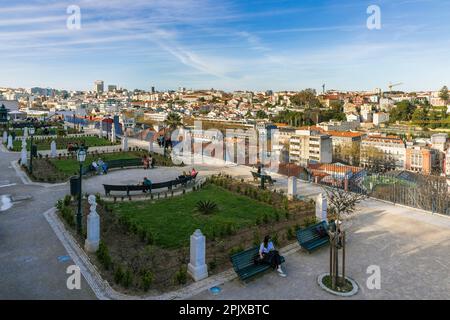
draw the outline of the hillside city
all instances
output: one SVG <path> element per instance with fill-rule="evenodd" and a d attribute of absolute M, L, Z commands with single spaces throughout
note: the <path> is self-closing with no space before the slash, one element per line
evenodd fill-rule
<path fill-rule="evenodd" d="M 377 171 L 403 170 L 419 174 L 446 177 L 450 187 L 450 105 L 449 92 L 446 86 L 436 91 L 420 92 L 392 91 L 398 84 L 388 86 L 388 90 L 377 89 L 371 92 L 343 92 L 325 89 L 325 84 L 320 92 L 313 89 L 279 92 L 256 92 L 244 91 L 226 92 L 219 90 L 190 90 L 183 88 L 161 92 L 152 87 L 149 91 L 137 90 L 130 91 L 114 85 L 105 86 L 104 81 L 96 81 L 91 91 L 71 91 L 42 88 L 20 89 L 0 88 L 0 105 L 8 109 L 9 115 L 13 120 L 30 119 L 40 120 L 61 117 L 70 122 L 101 126 L 110 133 L 112 129 L 111 123 L 116 117 L 121 128 L 135 134 L 144 129 L 155 138 L 160 134 L 169 115 L 177 114 L 185 128 L 192 128 L 195 121 L 201 121 L 205 131 L 201 133 L 204 142 L 212 141 L 206 130 L 212 128 L 224 131 L 229 128 L 236 129 L 278 130 L 280 145 L 267 152 L 276 153 L 281 163 L 290 163 L 305 167 L 321 164 L 337 164 L 371 169 Z"/>

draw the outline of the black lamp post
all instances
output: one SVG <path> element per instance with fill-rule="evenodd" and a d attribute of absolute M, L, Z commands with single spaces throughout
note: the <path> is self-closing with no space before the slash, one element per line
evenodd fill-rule
<path fill-rule="evenodd" d="M 80 148 L 77 153 L 77 159 L 79 163 L 79 179 L 78 184 L 79 182 L 78 193 L 78 206 L 77 219 L 76 217 L 77 223 L 77 231 L 80 235 L 81 234 L 82 230 L 82 210 L 81 206 L 82 206 L 81 202 L 82 198 L 82 167 L 84 162 L 86 158 L 86 151 L 82 148 Z"/>
<path fill-rule="evenodd" d="M 31 144 L 30 147 L 30 167 L 29 165 L 30 174 L 32 174 L 33 170 L 32 162 L 33 160 L 33 137 L 35 133 L 35 129 L 34 127 L 30 127 L 29 131 Z"/>

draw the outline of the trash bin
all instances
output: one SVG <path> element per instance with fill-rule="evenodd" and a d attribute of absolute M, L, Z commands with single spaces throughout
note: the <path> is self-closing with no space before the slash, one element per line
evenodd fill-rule
<path fill-rule="evenodd" d="M 70 192 L 71 196 L 77 196 L 79 192 L 79 178 L 78 176 L 74 176 L 70 178 Z"/>

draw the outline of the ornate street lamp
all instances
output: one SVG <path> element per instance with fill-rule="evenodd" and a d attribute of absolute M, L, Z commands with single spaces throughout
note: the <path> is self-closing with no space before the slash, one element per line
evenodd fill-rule
<path fill-rule="evenodd" d="M 85 162 L 86 158 L 86 151 L 82 148 L 80 148 L 77 153 L 77 159 L 79 163 L 79 177 L 78 198 L 78 202 L 77 223 L 77 231 L 80 235 L 82 231 L 82 210 L 81 206 L 82 194 L 82 171 L 83 163 Z"/>
<path fill-rule="evenodd" d="M 33 160 L 33 137 L 35 133 L 35 129 L 33 125 L 32 127 L 29 128 L 30 139 L 31 143 L 30 148 L 30 167 L 29 165 L 30 174 L 32 174 L 33 170 L 32 162 Z"/>

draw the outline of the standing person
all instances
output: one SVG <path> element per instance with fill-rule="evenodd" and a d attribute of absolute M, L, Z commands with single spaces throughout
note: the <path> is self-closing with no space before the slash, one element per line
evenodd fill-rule
<path fill-rule="evenodd" d="M 151 162 L 151 168 L 153 169 L 155 167 L 156 161 L 154 157 L 152 157 Z"/>
<path fill-rule="evenodd" d="M 147 156 L 143 156 L 142 162 L 144 167 L 144 169 L 148 169 L 149 167 L 149 161 Z"/>
<path fill-rule="evenodd" d="M 286 277 L 286 275 L 281 268 L 281 258 L 278 252 L 275 248 L 273 243 L 269 235 L 267 235 L 264 239 L 260 246 L 259 254 L 262 261 L 264 263 L 271 265 L 272 268 L 277 270 L 277 271 L 281 277 Z"/>
<path fill-rule="evenodd" d="M 98 173 L 99 167 L 96 161 L 94 160 L 91 164 L 92 169 L 97 173 Z"/>

